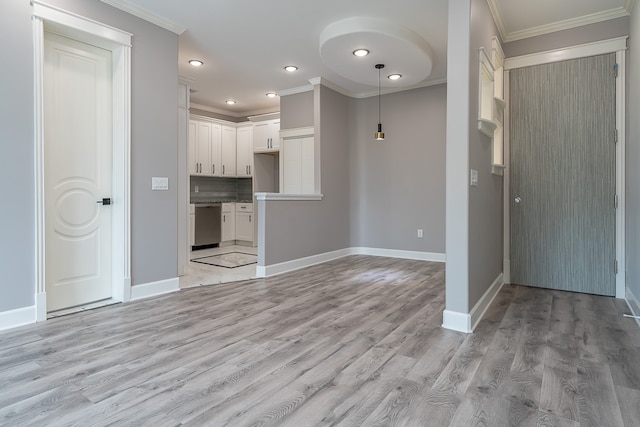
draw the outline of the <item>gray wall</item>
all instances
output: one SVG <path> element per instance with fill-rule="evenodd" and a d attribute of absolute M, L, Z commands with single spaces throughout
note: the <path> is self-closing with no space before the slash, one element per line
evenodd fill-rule
<path fill-rule="evenodd" d="M 626 253 L 626 279 L 627 287 L 636 298 L 640 300 L 640 169 L 638 165 L 640 161 L 640 122 L 637 118 L 640 114 L 640 8 L 637 4 L 633 10 L 631 18 L 630 33 L 627 82 L 628 88 L 627 98 L 628 102 L 627 121 L 626 161 Z M 635 306 L 636 314 L 640 314 L 640 307 Z"/>
<path fill-rule="evenodd" d="M 4 35 L 0 40 L 0 58 L 3 65 L 2 78 L 0 82 L 0 196 L 2 200 L 0 212 L 0 302 L 0 312 L 33 305 L 35 292 L 34 227 L 35 215 L 33 165 L 34 161 L 33 138 L 33 60 L 31 26 L 31 17 L 32 11 L 28 0 L 3 2 L 0 23 Z"/>
<path fill-rule="evenodd" d="M 599 41 L 628 35 L 630 18 L 628 16 L 601 22 L 529 38 L 515 41 L 504 44 L 503 48 L 506 56 L 511 57 L 561 48 L 569 46 Z"/>
<path fill-rule="evenodd" d="M 280 129 L 290 129 L 314 126 L 314 91 L 309 91 L 281 97 L 280 104 L 280 116 L 281 120 L 280 125 Z"/>
<path fill-rule="evenodd" d="M 384 95 L 381 102 L 381 115 L 385 141 L 375 141 L 373 137 L 378 121 L 378 98 L 350 99 L 349 114 L 351 124 L 349 133 L 351 193 L 351 246 L 445 253 L 445 149 L 446 85 L 430 87 Z M 418 228 L 423 229 L 424 237 L 418 239 L 416 233 Z"/>
<path fill-rule="evenodd" d="M 469 188 L 469 310 L 473 307 L 503 270 L 503 177 L 491 174 L 491 139 L 480 132 L 477 128 L 479 83 L 478 68 L 478 51 L 481 46 L 491 55 L 492 37 L 499 35 L 486 0 L 472 0 L 471 5 L 469 94 L 469 168 L 478 170 L 478 186 Z"/>
<path fill-rule="evenodd" d="M 481 46 L 491 53 L 491 37 L 498 33 L 485 0 L 461 0 L 449 4 L 448 31 L 448 52 L 446 180 L 446 244 L 447 263 L 446 280 L 446 310 L 467 314 L 502 271 L 502 217 L 502 177 L 491 175 L 491 140 L 477 131 L 479 62 L 478 50 Z M 469 169 L 478 170 L 479 179 L 477 187 L 469 187 Z"/>
<path fill-rule="evenodd" d="M 132 282 L 138 284 L 177 277 L 177 123 L 176 104 L 178 39 L 176 35 L 96 0 L 49 0 L 50 4 L 129 32 L 133 34 L 132 62 L 131 143 L 131 182 Z M 0 223 L 2 239 L 0 262 L 3 279 L 0 283 L 0 311 L 33 305 L 35 290 L 34 276 L 35 262 L 34 228 L 33 111 L 33 54 L 29 0 L 15 0 L 4 5 L 0 20 L 5 34 L 0 50 L 3 60 L 3 78 L 1 82 L 2 125 L 0 130 L 2 137 L 2 197 L 10 208 L 0 210 Z M 151 191 L 151 176 L 165 176 L 169 178 L 169 191 Z"/>
<path fill-rule="evenodd" d="M 315 86 L 314 93 L 315 138 L 321 143 L 321 185 L 324 198 L 320 201 L 267 201 L 265 211 L 265 253 L 264 266 L 332 251 L 349 247 L 349 159 L 348 136 L 350 124 L 348 118 L 349 102 L 348 98 L 323 86 Z"/>

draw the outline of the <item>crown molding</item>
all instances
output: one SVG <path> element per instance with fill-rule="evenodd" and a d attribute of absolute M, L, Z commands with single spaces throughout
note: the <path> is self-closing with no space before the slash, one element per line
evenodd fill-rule
<path fill-rule="evenodd" d="M 632 11 L 635 4 L 635 0 L 625 0 L 624 9 L 627 10 L 627 11 L 630 15 Z"/>
<path fill-rule="evenodd" d="M 443 79 L 432 80 L 424 82 L 414 85 L 406 87 L 398 88 L 383 88 L 381 91 L 381 95 L 385 95 L 395 93 L 411 90 L 427 87 L 434 86 L 447 83 L 447 78 L 441 78 Z M 378 92 L 377 90 L 373 92 L 354 94 L 352 98 L 360 99 L 378 96 Z"/>
<path fill-rule="evenodd" d="M 143 8 L 132 4 L 126 0 L 100 0 L 103 2 L 137 17 L 147 21 L 167 30 L 179 35 L 185 32 L 187 28 L 157 15 Z"/>
<path fill-rule="evenodd" d="M 236 112 L 222 109 L 201 104 L 190 102 L 190 108 L 196 109 L 213 113 L 225 115 L 230 117 L 239 118 L 244 118 L 250 116 L 255 116 L 278 113 L 280 112 L 276 109 L 272 108 L 267 108 L 244 111 L 240 112 Z"/>
<path fill-rule="evenodd" d="M 247 114 L 242 114 L 221 109 L 201 104 L 190 102 L 190 108 L 196 109 L 200 110 L 228 116 L 233 117 L 243 117 Z"/>
<path fill-rule="evenodd" d="M 543 25 L 533 27 L 517 31 L 508 32 L 504 24 L 504 20 L 497 0 L 487 0 L 488 5 L 501 38 L 504 43 L 555 32 L 604 21 L 630 15 L 635 4 L 635 0 L 625 0 L 624 5 L 621 7 L 605 11 Z"/>
<path fill-rule="evenodd" d="M 504 25 L 504 21 L 501 13 L 500 8 L 495 0 L 487 0 L 488 5 L 501 38 L 505 43 L 506 41 L 507 33 Z"/>
<path fill-rule="evenodd" d="M 187 85 L 189 85 L 195 82 L 196 80 L 187 76 L 179 75 L 178 78 L 179 83 Z"/>
<path fill-rule="evenodd" d="M 634 0 L 630 0 L 625 3 L 625 7 L 621 7 L 601 12 L 591 14 L 556 22 L 551 24 L 542 25 L 509 33 L 503 36 L 504 43 L 542 35 L 559 31 L 596 23 L 627 16 L 631 13 L 626 9 L 627 3 L 632 9 Z"/>
<path fill-rule="evenodd" d="M 277 92 L 277 93 L 279 97 L 291 95 L 301 93 L 308 92 L 313 90 L 313 85 L 304 85 L 306 86 L 302 86 L 283 90 Z"/>

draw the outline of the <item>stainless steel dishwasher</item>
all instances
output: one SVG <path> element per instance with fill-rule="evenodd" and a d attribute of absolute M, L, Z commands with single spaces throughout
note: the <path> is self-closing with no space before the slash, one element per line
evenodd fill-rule
<path fill-rule="evenodd" d="M 221 240 L 221 204 L 217 203 L 215 204 L 196 204 L 195 209 L 195 237 L 194 246 L 201 246 L 219 244 Z"/>

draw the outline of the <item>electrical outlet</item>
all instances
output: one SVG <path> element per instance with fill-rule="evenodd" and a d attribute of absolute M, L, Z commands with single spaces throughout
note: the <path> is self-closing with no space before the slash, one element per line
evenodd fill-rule
<path fill-rule="evenodd" d="M 417 229 L 417 237 L 419 238 L 423 238 L 423 229 Z"/>

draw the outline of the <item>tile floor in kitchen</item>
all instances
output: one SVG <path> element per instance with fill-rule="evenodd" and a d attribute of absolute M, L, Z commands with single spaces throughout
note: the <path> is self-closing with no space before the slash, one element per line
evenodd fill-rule
<path fill-rule="evenodd" d="M 187 288 L 252 279 L 256 277 L 256 264 L 232 268 L 219 267 L 195 262 L 191 261 L 185 268 L 185 274 L 180 277 L 180 288 Z M 235 245 L 221 247 L 196 250 L 190 252 L 189 257 L 190 260 L 209 256 L 234 252 L 238 252 L 250 254 L 257 254 L 257 247 L 240 246 Z"/>

